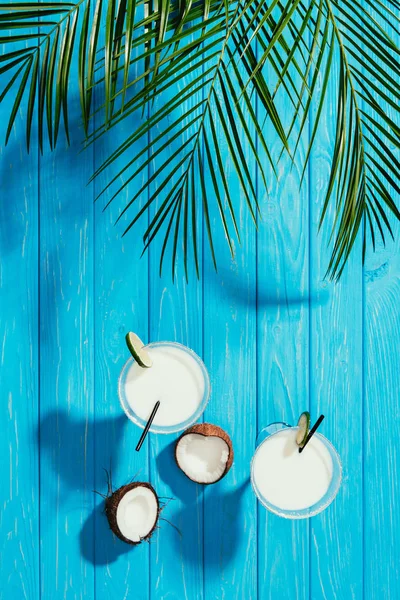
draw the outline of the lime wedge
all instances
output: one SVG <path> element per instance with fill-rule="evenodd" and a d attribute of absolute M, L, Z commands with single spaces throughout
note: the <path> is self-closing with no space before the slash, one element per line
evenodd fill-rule
<path fill-rule="evenodd" d="M 128 332 L 126 336 L 126 341 L 128 348 L 136 362 L 142 367 L 148 368 L 152 366 L 152 361 L 150 356 L 144 347 L 143 343 L 137 335 L 132 332 Z"/>
<path fill-rule="evenodd" d="M 296 439 L 297 444 L 301 447 L 303 446 L 307 438 L 309 432 L 310 426 L 310 414 L 307 410 L 300 415 L 297 423 L 298 429 Z"/>

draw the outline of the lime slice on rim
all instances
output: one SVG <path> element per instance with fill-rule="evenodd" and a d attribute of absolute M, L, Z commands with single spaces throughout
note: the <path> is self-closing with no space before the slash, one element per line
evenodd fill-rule
<path fill-rule="evenodd" d="M 310 426 L 310 414 L 307 410 L 300 415 L 297 423 L 298 429 L 296 436 L 296 443 L 301 447 L 303 446 L 307 438 L 309 432 Z"/>
<path fill-rule="evenodd" d="M 132 332 L 128 332 L 126 336 L 126 341 L 128 348 L 136 362 L 142 367 L 148 368 L 152 366 L 152 360 L 150 356 L 144 347 L 143 343 L 137 335 Z"/>

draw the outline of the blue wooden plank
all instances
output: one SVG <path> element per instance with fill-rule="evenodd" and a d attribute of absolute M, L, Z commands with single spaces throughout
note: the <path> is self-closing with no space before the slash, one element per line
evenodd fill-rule
<path fill-rule="evenodd" d="M 218 275 L 214 274 L 209 263 L 206 268 L 204 286 L 204 348 L 205 360 L 211 367 L 212 398 L 205 414 L 205 420 L 220 426 L 228 432 L 232 439 L 235 455 L 234 467 L 223 480 L 205 491 L 204 530 L 204 569 L 206 598 L 256 598 L 257 591 L 256 528 L 256 501 L 249 484 L 249 470 L 256 434 L 256 395 L 255 298 L 254 225 L 250 223 L 244 210 L 240 225 L 244 241 L 238 252 L 236 261 Z M 219 239 L 217 247 L 222 243 Z"/>
<path fill-rule="evenodd" d="M 90 151 L 80 155 L 81 141 L 77 125 L 80 121 L 80 112 L 76 65 L 73 61 L 69 99 L 70 112 L 69 116 L 74 136 L 71 148 L 66 149 L 64 140 L 60 138 L 57 150 L 51 155 L 46 153 L 40 164 L 40 329 L 41 351 L 40 397 L 41 503 L 41 598 L 82 598 L 89 599 L 94 597 L 94 567 L 84 557 L 83 536 L 93 539 L 93 526 L 87 527 L 87 520 L 92 512 L 94 503 L 93 454 L 93 360 L 93 201 L 92 188 L 86 185 L 92 170 L 93 155 Z"/>
<path fill-rule="evenodd" d="M 399 273 L 398 242 L 368 257 L 365 273 L 365 385 L 364 436 L 362 426 L 362 287 L 360 255 L 353 256 L 339 286 L 322 281 L 329 256 L 327 223 L 317 238 L 317 226 L 333 141 L 331 122 L 335 101 L 331 94 L 330 109 L 312 155 L 310 226 L 311 230 L 310 275 L 308 271 L 308 187 L 297 196 L 298 174 L 283 167 L 269 199 L 261 198 L 265 218 L 258 239 L 256 276 L 254 229 L 246 210 L 241 212 L 242 245 L 235 261 L 229 262 L 222 233 L 218 236 L 217 251 L 223 265 L 216 276 L 206 251 L 205 281 L 185 283 L 180 269 L 175 287 L 168 276 L 158 279 L 159 242 L 152 248 L 149 276 L 146 259 L 138 262 L 138 236 L 130 235 L 122 241 L 112 224 L 120 208 L 114 206 L 106 215 L 96 212 L 97 231 L 93 253 L 92 192 L 84 186 L 92 170 L 91 153 L 77 157 L 78 144 L 41 160 L 41 327 L 41 427 L 37 428 L 38 395 L 37 148 L 26 158 L 20 116 L 8 149 L 2 149 L 2 192 L 14 201 L 1 203 L 0 313 L 2 416 L 0 458 L 3 476 L 0 523 L 2 533 L 0 598 L 123 597 L 146 598 L 313 598 L 398 598 L 400 591 L 398 580 L 400 518 L 396 506 L 398 418 L 399 352 L 400 321 L 398 317 Z M 173 461 L 173 437 L 152 436 L 138 456 L 133 450 L 139 431 L 120 414 L 115 384 L 126 353 L 123 337 L 127 329 L 135 330 L 146 339 L 175 339 L 202 353 L 204 328 L 204 357 L 212 375 L 213 395 L 205 417 L 229 430 L 236 452 L 235 467 L 224 481 L 204 492 L 178 472 Z M 247 482 L 256 433 L 271 420 L 294 420 L 307 405 L 309 378 L 312 416 L 325 412 L 323 431 L 337 447 L 344 463 L 344 484 L 333 506 L 310 522 L 311 540 L 307 523 L 289 523 L 258 508 Z M 141 469 L 139 477 L 150 478 L 161 496 L 174 496 L 163 515 L 181 530 L 182 538 L 164 520 L 151 545 L 151 575 L 147 545 L 132 550 L 113 540 L 92 489 L 104 491 L 103 469 L 112 459 L 114 484 L 119 486 Z M 36 436 L 39 432 L 41 445 L 41 569 L 39 573 L 38 470 Z M 311 550 L 311 581 L 308 585 L 308 543 Z M 94 372 L 96 383 L 96 408 L 93 412 Z M 99 146 L 100 159 L 110 151 Z M 258 515 L 258 553 L 256 542 L 256 511 Z M 363 570 L 363 505 L 365 553 Z M 308 347 L 309 307 L 311 340 Z M 203 530 L 203 496 L 206 500 Z M 72 112 L 78 117 L 77 102 Z"/>
<path fill-rule="evenodd" d="M 151 571 L 150 600 L 161 600 L 168 598 L 179 600 L 203 600 L 203 520 L 202 487 L 193 483 L 179 470 L 174 461 L 174 444 L 179 434 L 167 435 L 150 435 L 148 450 L 151 480 L 159 495 L 165 499 L 172 498 L 162 514 L 172 525 L 162 520 L 151 545 Z M 191 348 L 201 357 L 203 340 L 202 315 L 203 299 L 201 281 L 197 280 L 192 259 L 188 261 L 189 283 L 185 280 L 182 256 L 182 241 L 179 245 L 180 260 L 176 272 L 175 284 L 171 279 L 171 245 L 168 250 L 164 266 L 163 276 L 159 277 L 159 263 L 165 227 L 151 245 L 149 256 L 149 317 L 151 341 L 167 340 L 179 342 Z M 177 149 L 169 147 L 158 159 L 151 163 L 150 174 Z M 164 93 L 161 99 L 153 105 L 155 110 L 168 101 L 168 94 Z M 167 125 L 163 122 L 151 132 L 154 139 Z M 200 226 L 198 234 L 200 270 L 202 269 L 201 258 L 202 239 Z M 187 108 L 195 104 L 198 100 L 185 103 Z M 184 78 L 178 88 L 188 83 L 188 79 Z M 156 207 L 152 207 L 148 214 L 154 216 Z M 186 131 L 184 135 L 186 140 L 190 134 Z"/>
<path fill-rule="evenodd" d="M 102 494 L 107 492 L 104 469 L 112 468 L 112 482 L 115 489 L 133 479 L 147 481 L 149 476 L 148 459 L 144 449 L 139 453 L 134 451 L 141 431 L 126 418 L 119 404 L 117 390 L 118 377 L 123 365 L 130 355 L 125 342 L 126 331 L 135 331 L 146 342 L 148 338 L 148 328 L 147 259 L 139 260 L 141 249 L 141 237 L 133 234 L 121 238 L 122 232 L 129 223 L 129 214 L 122 218 L 118 226 L 113 225 L 122 208 L 134 192 L 134 186 L 129 186 L 121 197 L 115 200 L 103 214 L 102 209 L 112 196 L 111 190 L 102 196 L 96 207 L 95 264 L 95 462 L 95 486 Z M 96 566 L 95 585 L 97 598 L 119 599 L 131 596 L 138 600 L 147 600 L 149 596 L 149 547 L 146 543 L 134 548 L 113 537 L 102 509 L 105 505 L 99 497 L 94 512 L 94 551 L 88 558 Z M 116 127 L 105 139 L 105 143 L 97 142 L 95 154 L 98 165 L 108 157 L 113 147 L 125 141 L 124 128 Z M 95 183 L 96 196 L 111 178 L 124 164 L 127 159 L 123 158 L 115 162 L 112 168 L 98 178 Z M 129 118 L 124 127 L 128 125 L 134 121 Z"/>
<path fill-rule="evenodd" d="M 326 511 L 311 520 L 311 569 L 310 594 L 312 599 L 339 598 L 361 599 L 363 594 L 362 581 L 363 556 L 362 533 L 363 529 L 362 472 L 363 449 L 362 430 L 362 404 L 363 400 L 362 381 L 363 352 L 362 343 L 362 300 L 363 290 L 360 239 L 339 284 L 334 284 L 324 279 L 332 248 L 329 244 L 330 229 L 333 222 L 333 203 L 319 235 L 318 226 L 330 170 L 330 163 L 335 140 L 336 96 L 337 83 L 332 81 L 328 91 L 326 108 L 311 156 L 310 181 L 310 211 L 311 233 L 310 269 L 312 294 L 310 305 L 310 375 L 311 413 L 314 421 L 322 412 L 326 418 L 320 430 L 337 448 L 343 463 L 343 484 L 336 500 Z"/>
<path fill-rule="evenodd" d="M 15 89 L 1 104 L 0 149 L 0 171 L 1 191 L 0 214 L 0 338 L 1 342 L 0 365 L 0 467 L 2 475 L 0 498 L 0 599 L 5 600 L 12 598 L 35 600 L 39 598 L 39 466 L 36 427 L 38 408 L 38 382 L 39 378 L 38 331 L 38 156 L 36 148 L 36 134 L 33 133 L 33 147 L 30 155 L 26 156 L 25 129 L 26 101 L 22 102 L 7 147 L 4 147 L 5 134 L 16 91 Z M 12 46 L 7 44 L 2 50 L 12 51 Z"/>
<path fill-rule="evenodd" d="M 386 249 L 380 248 L 376 254 L 368 256 L 365 267 L 365 397 L 364 424 L 364 535 L 365 545 L 364 572 L 365 598 L 383 598 L 394 600 L 400 596 L 399 568 L 400 554 L 398 540 L 400 529 L 400 515 L 397 508 L 399 461 L 398 442 L 400 434 L 399 404 L 400 366 L 400 317 L 398 307 L 400 280 L 399 276 L 400 270 L 399 252 L 400 229 L 397 224 L 393 229 L 396 242 L 388 244 Z"/>
<path fill-rule="evenodd" d="M 178 434 L 168 436 L 150 436 L 147 450 L 150 462 L 151 481 L 167 505 L 162 514 L 163 519 L 151 545 L 151 564 L 150 599 L 172 598 L 192 600 L 201 600 L 203 596 L 203 533 L 202 488 L 189 481 L 177 467 L 174 461 L 174 445 Z M 189 259 L 189 284 L 185 279 L 182 259 L 176 274 L 175 284 L 171 280 L 171 247 L 167 250 L 163 277 L 158 277 L 160 256 L 163 242 L 164 227 L 152 244 L 149 253 L 149 319 L 151 340 L 172 340 L 187 345 L 202 357 L 202 284 L 196 278 L 193 262 Z M 170 147 L 156 160 L 151 163 L 149 175 L 174 153 L 177 147 Z M 161 98 L 151 107 L 155 111 L 168 101 L 168 93 L 164 92 Z M 202 244 L 201 227 L 197 232 L 199 248 L 199 260 L 201 269 L 201 250 Z M 163 122 L 151 132 L 154 139 L 167 124 Z M 151 219 L 160 204 L 159 200 L 148 212 Z M 172 96 L 176 95 L 181 87 L 189 82 L 186 77 Z M 197 101 L 193 99 L 185 105 L 189 109 Z M 187 130 L 184 135 L 186 140 L 189 136 Z M 174 115 L 170 115 L 169 126 Z M 178 250 L 182 251 L 182 242 Z M 150 194 L 155 190 L 153 185 Z"/>
<path fill-rule="evenodd" d="M 174 463 L 174 444 L 179 434 L 171 435 L 150 435 L 148 450 L 150 463 L 151 481 L 158 493 L 165 500 L 171 498 L 162 514 L 172 525 L 163 519 L 151 545 L 151 575 L 150 596 L 151 600 L 161 600 L 165 598 L 180 600 L 194 600 L 203 598 L 203 589 L 202 488 L 187 479 Z M 189 284 L 185 283 L 183 274 L 172 285 L 169 273 L 161 279 L 157 275 L 158 255 L 152 255 L 150 263 L 150 340 L 173 340 L 188 346 L 201 356 L 202 352 L 202 301 L 201 284 L 192 278 Z"/>
<path fill-rule="evenodd" d="M 224 428 L 232 438 L 234 451 L 234 463 L 232 469 L 223 480 L 205 489 L 204 520 L 204 564 L 205 598 L 257 598 L 257 503 L 250 486 L 249 471 L 256 434 L 257 397 L 256 378 L 256 230 L 245 201 L 245 197 L 239 186 L 220 123 L 216 117 L 215 123 L 227 178 L 233 186 L 237 185 L 236 204 L 238 225 L 242 241 L 240 246 L 233 240 L 236 258 L 231 260 L 216 203 L 210 202 L 211 210 L 210 215 L 214 236 L 215 251 L 218 257 L 218 273 L 214 271 L 206 238 L 204 258 L 204 356 L 211 369 L 212 395 L 203 419 Z M 250 172 L 255 173 L 255 163 L 248 146 L 242 143 Z M 208 176 L 207 187 L 210 200 L 215 197 L 211 180 Z"/>
<path fill-rule="evenodd" d="M 377 234 L 377 250 L 375 254 L 369 246 L 364 267 L 364 378 L 365 384 L 363 441 L 364 483 L 364 597 L 393 600 L 400 597 L 400 579 L 399 575 L 400 551 L 398 540 L 400 532 L 400 515 L 398 509 L 399 458 L 398 443 L 400 432 L 399 388 L 400 370 L 400 316 L 399 312 L 400 238 L 400 225 L 395 219 L 391 219 L 395 242 L 386 234 L 387 244 L 385 248 Z M 389 117 L 398 123 L 398 114 L 389 107 Z M 386 23 L 380 18 L 380 25 L 389 35 L 393 36 Z M 399 207 L 399 196 L 393 189 L 390 196 Z M 391 144 L 391 151 L 399 158 L 398 148 Z M 394 39 L 399 45 L 399 35 Z"/>
<path fill-rule="evenodd" d="M 308 266 L 309 252 L 308 227 L 309 223 L 308 180 L 306 175 L 300 190 L 301 168 L 305 155 L 308 134 L 305 130 L 299 145 L 294 166 L 286 156 L 279 163 L 280 144 L 270 126 L 268 138 L 271 142 L 272 151 L 277 167 L 277 177 L 270 171 L 271 188 L 269 197 L 263 196 L 260 200 L 263 219 L 258 236 L 257 299 L 258 432 L 271 422 L 280 421 L 296 424 L 301 412 L 309 408 L 309 270 Z M 308 523 L 304 521 L 296 522 L 287 521 L 268 512 L 260 505 L 258 513 L 258 586 L 260 598 L 301 599 L 307 598 L 309 589 Z M 278 104 L 283 122 L 288 126 L 293 109 L 287 98 L 278 99 Z M 299 131 L 296 125 L 293 130 L 294 138 Z"/>
<path fill-rule="evenodd" d="M 115 221 L 138 187 L 145 182 L 146 172 L 128 187 L 102 212 L 117 188 L 113 186 L 97 199 L 95 214 L 95 263 L 94 280 L 95 290 L 95 454 L 94 473 L 96 489 L 104 494 L 108 492 L 104 469 L 112 472 L 112 483 L 114 490 L 134 479 L 147 481 L 149 476 L 148 459 L 144 452 L 134 452 L 140 430 L 127 419 L 120 406 L 118 398 L 118 378 L 123 365 L 130 355 L 125 342 L 125 336 L 128 331 L 135 331 L 144 341 L 148 341 L 148 276 L 147 259 L 139 260 L 141 252 L 141 237 L 132 233 L 123 239 L 122 234 L 129 222 L 130 214 L 126 214 L 116 227 Z M 122 542 L 112 535 L 103 511 L 104 502 L 98 497 L 93 515 L 95 545 L 90 561 L 95 565 L 95 598 L 119 599 L 133 596 L 139 600 L 147 600 L 149 596 L 149 548 L 146 543 L 134 548 Z M 135 128 L 135 118 L 129 117 L 122 124 L 112 128 L 108 134 L 95 142 L 95 165 L 97 169 L 127 137 L 126 132 Z M 124 154 L 107 170 L 94 180 L 95 198 L 100 193 L 131 157 Z M 142 61 L 130 70 L 131 79 L 144 70 Z M 103 122 L 104 110 L 95 115 L 95 126 L 99 127 Z M 104 29 L 99 36 L 99 47 L 104 43 Z M 96 100 L 99 105 L 104 99 L 98 92 Z M 122 177 L 118 177 L 116 185 L 121 186 Z M 144 202 L 139 202 L 139 209 Z M 117 99 L 115 108 L 119 107 Z"/>

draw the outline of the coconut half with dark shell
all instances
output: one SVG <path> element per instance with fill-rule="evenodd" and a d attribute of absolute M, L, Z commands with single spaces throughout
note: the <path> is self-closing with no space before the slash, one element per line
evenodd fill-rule
<path fill-rule="evenodd" d="M 202 423 L 193 426 L 184 432 L 177 441 L 175 448 L 175 459 L 178 466 L 185 474 L 188 478 L 197 483 L 204 484 L 212 484 L 221 480 L 228 472 L 232 465 L 234 456 L 232 442 L 228 434 L 221 428 L 215 425 L 207 423 Z"/>
<path fill-rule="evenodd" d="M 109 523 L 111 529 L 116 536 L 127 544 L 136 545 L 151 537 L 156 527 L 158 521 L 160 510 L 160 505 L 158 497 L 154 489 L 149 482 L 134 482 L 121 487 L 112 493 L 105 501 L 105 510 Z"/>

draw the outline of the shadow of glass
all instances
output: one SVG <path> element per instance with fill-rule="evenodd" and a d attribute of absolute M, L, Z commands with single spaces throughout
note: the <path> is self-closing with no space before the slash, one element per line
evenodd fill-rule
<path fill-rule="evenodd" d="M 205 521 L 203 526 L 205 533 L 211 526 L 213 543 L 204 548 L 202 553 L 203 539 L 196 541 L 196 533 L 194 529 L 194 514 L 195 508 L 191 505 L 187 505 L 181 510 L 172 515 L 171 520 L 179 529 L 181 534 L 174 536 L 177 554 L 189 562 L 197 564 L 204 557 L 204 567 L 221 570 L 233 561 L 237 553 L 239 540 L 243 534 L 243 514 L 241 510 L 241 501 L 249 483 L 248 479 L 233 491 L 223 492 L 218 491 L 218 483 L 208 487 L 207 492 L 204 496 L 204 509 Z M 210 523 L 207 522 L 207 515 L 210 515 Z"/>
<path fill-rule="evenodd" d="M 53 496 L 53 502 L 58 504 L 67 501 L 69 495 L 83 490 L 92 491 L 88 483 L 87 471 L 91 481 L 104 482 L 100 491 L 105 492 L 107 479 L 103 469 L 118 464 L 124 428 L 129 422 L 124 415 L 114 418 L 96 420 L 94 432 L 94 422 L 70 416 L 66 411 L 51 411 L 41 420 L 37 440 L 40 440 L 41 456 L 43 461 L 47 461 L 47 466 L 54 470 L 56 477 L 42 482 L 44 495 L 51 501 Z M 102 499 L 90 512 L 80 532 L 79 540 L 81 556 L 94 565 L 105 565 L 116 561 L 118 557 L 135 548 L 122 542 L 111 531 L 104 511 L 105 505 Z M 93 447 L 95 434 L 97 440 L 104 440 L 96 455 L 96 464 L 93 463 L 88 450 L 86 455 L 84 450 Z"/>
<path fill-rule="evenodd" d="M 88 484 L 86 473 L 90 468 L 96 481 L 103 477 L 103 469 L 118 464 L 121 442 L 123 438 L 123 430 L 128 421 L 124 415 L 114 418 L 96 420 L 94 433 L 94 423 L 89 419 L 80 419 L 70 415 L 66 410 L 55 410 L 48 413 L 41 421 L 35 436 L 36 441 L 40 443 L 41 460 L 46 461 L 52 468 L 57 476 L 54 481 L 60 476 L 63 494 L 58 495 L 60 499 L 69 490 L 86 489 Z M 108 440 L 111 436 L 115 443 L 106 445 L 110 452 L 105 465 L 99 460 L 97 465 L 93 465 L 90 455 L 90 450 L 94 443 L 94 434 L 98 440 Z"/>

